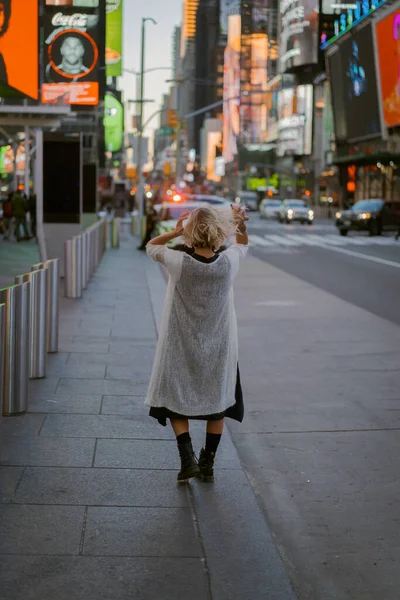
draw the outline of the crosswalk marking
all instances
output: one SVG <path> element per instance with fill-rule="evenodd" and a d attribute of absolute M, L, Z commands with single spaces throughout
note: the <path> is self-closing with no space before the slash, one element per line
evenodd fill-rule
<path fill-rule="evenodd" d="M 270 247 L 276 245 L 269 241 L 268 241 L 262 237 L 259 236 L 254 234 L 249 234 L 249 241 L 251 245 L 257 245 L 266 247 Z"/>
<path fill-rule="evenodd" d="M 322 235 L 314 234 L 306 234 L 302 235 L 293 233 L 284 233 L 282 234 L 265 234 L 263 235 L 249 234 L 249 243 L 253 246 L 259 246 L 271 248 L 275 247 L 298 248 L 302 246 L 310 246 L 324 248 L 337 248 L 349 246 L 369 247 L 374 246 L 391 246 L 400 248 L 400 243 L 396 242 L 393 237 L 384 238 L 370 237 L 342 237 L 331 234 Z"/>
<path fill-rule="evenodd" d="M 282 236 L 269 234 L 264 236 L 266 240 L 273 242 L 275 244 L 281 244 L 285 246 L 298 246 L 299 244 L 295 241 L 292 240 L 290 235 Z"/>

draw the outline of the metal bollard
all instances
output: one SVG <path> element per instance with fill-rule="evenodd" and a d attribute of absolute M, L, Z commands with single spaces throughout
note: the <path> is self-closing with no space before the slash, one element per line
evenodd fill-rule
<path fill-rule="evenodd" d="M 82 266 L 81 271 L 82 277 L 82 281 L 81 285 L 83 290 L 87 288 L 87 282 L 88 284 L 87 275 L 87 269 L 86 264 L 87 266 L 88 252 L 88 246 L 87 242 L 88 238 L 87 231 L 84 231 L 81 236 L 82 240 Z"/>
<path fill-rule="evenodd" d="M 82 295 L 82 276 L 81 272 L 82 268 L 82 240 L 81 236 L 76 236 L 65 242 L 64 256 L 65 264 L 65 296 L 68 298 L 80 298 Z"/>
<path fill-rule="evenodd" d="M 119 248 L 120 246 L 120 237 L 121 223 L 121 219 L 119 218 L 114 218 L 111 225 L 112 227 L 112 235 L 111 242 L 112 248 Z"/>
<path fill-rule="evenodd" d="M 59 268 L 59 258 L 47 260 L 46 262 L 37 264 L 32 266 L 31 270 L 36 271 L 42 269 L 47 269 L 47 353 L 54 353 L 58 352 L 59 317 L 59 289 L 60 285 Z"/>
<path fill-rule="evenodd" d="M 47 299 L 48 295 L 47 282 L 48 273 L 47 269 L 41 269 L 16 277 L 16 283 L 21 283 L 30 282 L 29 322 L 29 329 L 30 333 L 29 340 L 29 379 L 38 379 L 46 377 L 47 355 Z"/>
<path fill-rule="evenodd" d="M 5 331 L 3 348 L 4 352 L 3 405 L 3 414 L 7 416 L 26 412 L 28 407 L 29 356 L 29 309 L 30 283 L 27 282 L 0 290 L 0 303 L 5 303 L 4 318 L 4 327 Z"/>

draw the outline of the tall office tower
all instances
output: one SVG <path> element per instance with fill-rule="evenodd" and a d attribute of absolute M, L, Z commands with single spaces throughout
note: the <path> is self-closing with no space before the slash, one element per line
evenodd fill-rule
<path fill-rule="evenodd" d="M 176 26 L 173 33 L 172 56 L 172 61 L 173 77 L 176 78 L 179 76 L 180 70 L 180 56 L 181 34 L 181 26 Z"/>
<path fill-rule="evenodd" d="M 196 16 L 199 0 L 183 0 L 183 12 L 181 32 L 180 57 L 181 57 L 180 74 L 183 81 L 181 85 L 180 96 L 180 115 L 183 117 L 195 109 L 195 77 L 196 55 L 195 41 L 196 27 Z M 193 148 L 195 144 L 195 128 L 194 119 L 189 119 L 186 123 L 184 141 L 187 149 Z"/>

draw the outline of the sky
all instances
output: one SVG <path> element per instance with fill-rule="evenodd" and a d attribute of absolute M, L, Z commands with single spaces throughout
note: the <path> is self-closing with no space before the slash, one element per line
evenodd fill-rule
<path fill-rule="evenodd" d="M 146 22 L 146 54 L 145 69 L 157 67 L 172 66 L 172 39 L 174 27 L 182 22 L 182 0 L 124 0 L 124 68 L 140 71 L 141 17 L 151 17 L 157 21 L 157 26 L 150 22 Z M 172 78 L 172 73 L 165 70 L 160 70 L 145 75 L 145 98 L 155 100 L 155 102 L 145 105 L 145 120 L 161 107 L 162 95 L 168 92 L 170 84 L 165 83 L 165 79 Z M 124 92 L 125 101 L 129 99 L 136 99 L 136 79 L 134 75 L 125 73 L 120 80 L 120 87 Z M 159 123 L 159 116 L 156 116 L 149 125 L 146 134 L 157 128 Z"/>

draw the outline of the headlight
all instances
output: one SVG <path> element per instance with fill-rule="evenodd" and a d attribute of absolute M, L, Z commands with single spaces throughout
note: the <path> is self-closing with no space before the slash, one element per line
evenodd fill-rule
<path fill-rule="evenodd" d="M 289 218 L 290 217 L 292 216 L 294 211 L 291 209 L 290 208 L 287 212 Z"/>
<path fill-rule="evenodd" d="M 342 215 L 340 212 L 336 212 L 335 218 L 336 217 L 338 219 L 340 219 Z"/>
<path fill-rule="evenodd" d="M 309 217 L 313 217 L 314 216 L 314 212 L 313 210 L 309 210 L 308 213 Z"/>
<path fill-rule="evenodd" d="M 369 219 L 371 217 L 370 213 L 363 213 L 361 214 L 360 214 L 358 218 L 364 220 Z"/>

